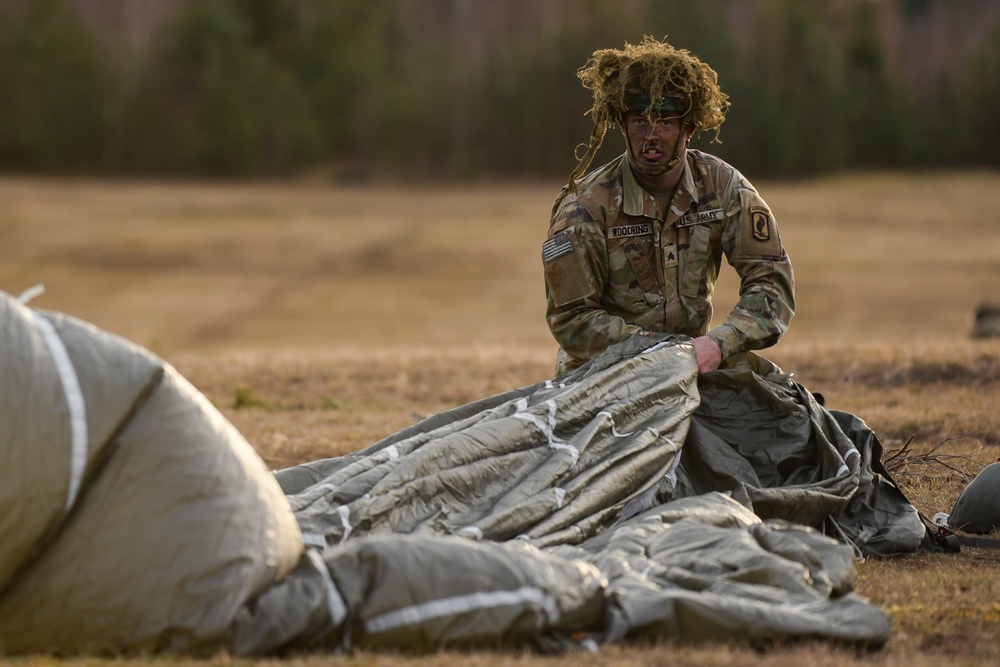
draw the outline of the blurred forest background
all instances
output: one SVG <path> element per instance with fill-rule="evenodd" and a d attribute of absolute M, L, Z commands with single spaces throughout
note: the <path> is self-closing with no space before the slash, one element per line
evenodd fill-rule
<path fill-rule="evenodd" d="M 1000 1 L 983 0 L 449 0 L 0 0 L 0 172 L 21 173 L 196 177 L 284 177 L 315 173 L 339 181 L 362 181 L 386 175 L 436 179 L 564 177 L 574 165 L 574 150 L 590 135 L 589 96 L 574 76 L 593 50 L 663 36 L 712 64 L 734 105 L 717 144 L 704 135 L 696 142 L 759 178 L 808 176 L 856 169 L 993 168 L 1000 166 Z M 597 160 L 619 153 L 621 143 L 610 137 Z"/>

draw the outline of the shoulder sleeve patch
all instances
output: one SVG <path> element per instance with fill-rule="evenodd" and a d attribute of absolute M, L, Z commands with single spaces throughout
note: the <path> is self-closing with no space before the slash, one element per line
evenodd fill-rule
<path fill-rule="evenodd" d="M 557 308 L 588 298 L 596 293 L 592 276 L 587 267 L 583 252 L 578 252 L 572 234 L 564 231 L 549 238 L 542 245 L 542 254 L 547 295 L 549 302 Z"/>
<path fill-rule="evenodd" d="M 754 191 L 744 192 L 745 201 L 740 215 L 739 228 L 737 238 L 737 256 L 744 258 L 778 259 L 782 256 L 783 250 L 774 217 L 769 208 Z"/>

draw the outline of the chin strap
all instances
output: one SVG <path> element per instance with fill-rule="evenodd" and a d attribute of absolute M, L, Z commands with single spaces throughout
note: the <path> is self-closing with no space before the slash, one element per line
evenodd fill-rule
<path fill-rule="evenodd" d="M 682 144 L 686 144 L 687 139 L 685 137 L 683 128 L 678 136 L 672 158 L 666 164 L 662 173 L 668 172 L 675 168 L 681 161 L 681 152 Z M 634 162 L 636 158 L 632 151 L 631 143 L 626 138 L 627 149 L 630 157 Z"/>
<path fill-rule="evenodd" d="M 689 140 L 686 129 L 687 123 L 682 123 L 680 131 L 673 156 L 666 166 L 668 171 L 674 168 L 681 160 L 681 154 L 682 142 L 685 149 Z"/>

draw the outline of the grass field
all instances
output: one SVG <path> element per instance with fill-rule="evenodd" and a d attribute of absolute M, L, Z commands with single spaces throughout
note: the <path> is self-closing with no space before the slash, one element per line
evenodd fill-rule
<path fill-rule="evenodd" d="M 331 188 L 321 184 L 204 184 L 6 179 L 0 179 L 0 289 L 14 295 L 39 282 L 48 290 L 31 305 L 74 315 L 152 349 L 178 368 L 230 418 L 272 468 L 353 451 L 438 411 L 551 376 L 555 347 L 545 326 L 539 246 L 558 184 Z M 765 354 L 834 407 L 863 417 L 890 451 L 909 441 L 909 455 L 898 462 L 898 480 L 914 504 L 927 515 L 948 510 L 970 476 L 1000 456 L 1000 340 L 970 340 L 973 310 L 982 302 L 1000 303 L 1000 173 L 867 174 L 813 182 L 756 184 L 773 209 L 796 270 L 798 310 L 788 336 Z M 896 624 L 888 646 L 873 656 L 807 643 L 758 651 L 738 647 L 612 646 L 584 659 L 595 665 L 859 665 L 996 665 L 1000 659 L 1000 552 L 968 549 L 957 555 L 926 554 L 861 564 L 858 591 L 888 609 Z M 410 657 L 363 654 L 348 658 L 311 657 L 260 664 L 437 665 L 577 664 L 581 656 L 558 658 L 487 652 Z M 735 300 L 736 278 L 729 269 L 718 288 L 717 315 L 722 317 Z M 35 658 L 0 660 L 0 664 L 37 665 L 58 661 Z"/>

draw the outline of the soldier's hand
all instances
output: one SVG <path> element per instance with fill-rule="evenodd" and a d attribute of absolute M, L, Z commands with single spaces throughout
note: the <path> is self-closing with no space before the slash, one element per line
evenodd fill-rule
<path fill-rule="evenodd" d="M 721 363 L 722 359 L 722 352 L 717 342 L 708 335 L 697 337 L 691 341 L 695 351 L 698 364 L 699 373 L 703 374 L 717 369 Z"/>

